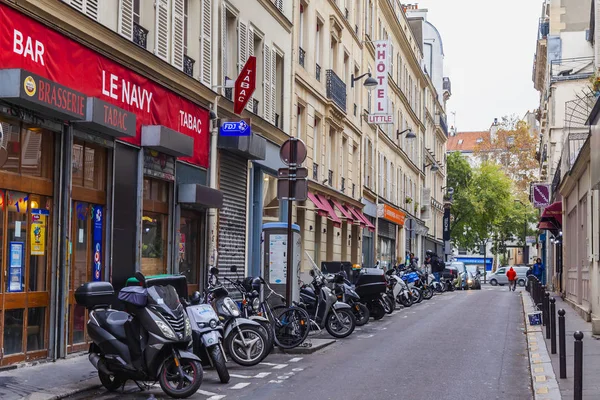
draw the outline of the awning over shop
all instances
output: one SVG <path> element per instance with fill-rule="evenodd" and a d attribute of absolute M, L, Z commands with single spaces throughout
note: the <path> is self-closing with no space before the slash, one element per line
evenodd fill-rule
<path fill-rule="evenodd" d="M 539 222 L 537 228 L 540 230 L 555 230 L 557 229 L 551 222 L 545 221 L 541 221 L 543 222 Z"/>
<path fill-rule="evenodd" d="M 200 184 L 187 183 L 178 185 L 178 204 L 188 204 L 192 206 L 197 206 L 203 208 L 222 208 L 223 204 L 223 193 L 218 190 L 210 188 Z"/>
<path fill-rule="evenodd" d="M 308 192 L 308 197 L 313 203 L 317 209 L 317 211 L 318 215 L 323 216 L 327 216 L 328 212 L 326 208 L 322 205 L 320 200 L 311 192 Z"/>
<path fill-rule="evenodd" d="M 550 219 L 555 219 L 562 227 L 562 202 L 555 202 L 549 206 L 544 209 L 541 216 L 541 221 L 549 220 Z"/>
<path fill-rule="evenodd" d="M 342 222 L 335 212 L 331 205 L 330 204 L 328 199 L 324 196 L 320 194 L 316 194 L 317 199 L 319 200 L 323 207 L 324 208 L 326 209 L 328 214 L 328 218 L 332 220 L 335 227 L 340 227 Z"/>
<path fill-rule="evenodd" d="M 141 142 L 142 146 L 163 153 L 176 157 L 189 157 L 193 155 L 194 143 L 194 139 L 190 136 L 184 134 L 164 126 L 156 125 L 146 125 L 142 127 L 142 138 Z"/>
<path fill-rule="evenodd" d="M 347 206 L 351 212 L 358 220 L 363 222 L 370 231 L 375 231 L 375 227 L 369 220 L 362 212 L 362 211 L 355 208 L 351 206 Z"/>
<path fill-rule="evenodd" d="M 332 199 L 332 201 L 337 209 L 338 209 L 347 220 L 348 224 L 353 224 L 355 218 L 352 214 L 352 213 L 347 210 L 338 200 Z"/>

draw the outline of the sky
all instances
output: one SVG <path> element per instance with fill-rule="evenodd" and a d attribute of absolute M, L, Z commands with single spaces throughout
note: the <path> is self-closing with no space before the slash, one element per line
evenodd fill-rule
<path fill-rule="evenodd" d="M 493 122 L 494 118 L 515 114 L 521 118 L 528 110 L 536 109 L 539 105 L 539 94 L 533 87 L 532 76 L 533 61 L 536 48 L 538 21 L 541 14 L 542 0 L 419 0 L 414 0 L 409 3 L 418 3 L 420 9 L 429 9 L 427 20 L 437 28 L 441 35 L 445 53 L 444 68 L 444 75 L 450 77 L 452 88 L 452 96 L 447 105 L 448 126 L 457 126 L 458 132 L 487 130 Z"/>

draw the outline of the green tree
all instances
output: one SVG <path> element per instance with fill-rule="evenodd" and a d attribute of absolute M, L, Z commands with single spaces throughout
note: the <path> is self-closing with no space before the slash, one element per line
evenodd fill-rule
<path fill-rule="evenodd" d="M 472 178 L 473 174 L 472 168 L 464 157 L 458 152 L 453 152 L 447 156 L 447 188 L 452 188 L 454 191 L 452 198 L 451 214 L 453 218 L 450 228 L 451 237 L 454 243 L 458 244 L 462 247 L 462 243 L 457 243 L 461 238 L 465 227 L 465 223 L 468 219 L 469 214 L 473 211 L 468 196 L 468 188 Z"/>

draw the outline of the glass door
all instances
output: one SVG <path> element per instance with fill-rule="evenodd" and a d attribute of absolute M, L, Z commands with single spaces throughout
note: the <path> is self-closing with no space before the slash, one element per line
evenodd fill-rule
<path fill-rule="evenodd" d="M 0 191 L 0 259 L 2 263 L 1 298 L 2 309 L 0 315 L 2 336 L 1 343 L 3 350 L 0 366 L 26 360 L 47 357 L 47 337 L 46 326 L 49 302 L 48 283 L 48 262 L 50 258 L 50 220 L 51 200 L 47 197 L 12 191 Z"/>
<path fill-rule="evenodd" d="M 180 229 L 178 249 L 178 256 L 179 272 L 186 275 L 188 284 L 188 293 L 192 293 L 199 290 L 201 261 L 200 248 L 199 243 L 201 243 L 202 231 L 202 215 L 191 211 L 182 210 L 180 222 Z"/>

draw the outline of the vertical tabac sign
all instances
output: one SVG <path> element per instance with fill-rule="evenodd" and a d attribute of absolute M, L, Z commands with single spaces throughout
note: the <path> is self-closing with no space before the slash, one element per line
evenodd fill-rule
<path fill-rule="evenodd" d="M 375 88 L 375 102 L 373 111 L 368 117 L 368 122 L 375 124 L 393 124 L 393 117 L 388 108 L 388 75 L 390 68 L 390 42 L 386 40 L 373 42 L 375 49 L 375 78 L 378 84 Z"/>

